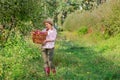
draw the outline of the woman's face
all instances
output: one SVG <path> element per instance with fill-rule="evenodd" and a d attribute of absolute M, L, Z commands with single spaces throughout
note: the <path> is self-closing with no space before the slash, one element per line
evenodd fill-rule
<path fill-rule="evenodd" d="M 47 29 L 51 29 L 52 27 L 52 25 L 48 23 L 45 23 L 45 25 Z"/>

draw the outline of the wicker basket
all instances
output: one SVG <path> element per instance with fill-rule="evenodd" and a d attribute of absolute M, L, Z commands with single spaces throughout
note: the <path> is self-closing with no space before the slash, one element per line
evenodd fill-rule
<path fill-rule="evenodd" d="M 34 31 L 33 30 L 32 37 L 33 43 L 40 44 L 42 44 L 45 39 L 46 39 L 47 33 L 48 32 L 42 32 L 38 30 Z"/>

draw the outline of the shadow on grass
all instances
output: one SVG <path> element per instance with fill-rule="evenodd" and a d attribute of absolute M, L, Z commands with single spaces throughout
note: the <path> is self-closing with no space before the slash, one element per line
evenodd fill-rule
<path fill-rule="evenodd" d="M 120 78 L 120 66 L 115 65 L 113 62 L 104 58 L 101 53 L 95 52 L 93 48 L 89 47 L 71 46 L 73 47 L 68 46 L 70 47 L 63 49 L 58 49 L 56 52 L 59 54 L 56 54 L 55 63 L 60 67 L 59 72 L 59 77 L 60 77 L 65 80 L 67 79 L 84 80 L 119 80 Z"/>
<path fill-rule="evenodd" d="M 22 69 L 19 70 L 24 70 L 22 74 L 23 75 L 14 76 L 14 80 L 119 80 L 120 78 L 120 66 L 116 65 L 111 61 L 104 58 L 101 53 L 94 51 L 94 48 L 88 47 L 82 47 L 78 45 L 71 44 L 68 42 L 63 45 L 62 46 L 61 43 L 59 47 L 55 49 L 55 53 L 54 62 L 56 67 L 57 73 L 54 77 L 52 74 L 48 77 L 45 76 L 43 69 L 43 62 L 38 49 L 33 50 L 33 48 L 29 50 L 28 54 L 24 56 L 25 58 L 21 61 L 23 61 L 22 65 L 24 65 Z"/>

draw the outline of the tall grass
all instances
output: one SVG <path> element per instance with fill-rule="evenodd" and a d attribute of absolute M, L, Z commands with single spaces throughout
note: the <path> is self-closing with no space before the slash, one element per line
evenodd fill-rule
<path fill-rule="evenodd" d="M 102 5 L 101 5 L 97 8 L 91 11 L 86 11 L 80 12 L 82 11 L 77 11 L 69 15 L 65 21 L 64 25 L 63 26 L 64 29 L 67 30 L 74 31 L 79 30 L 80 27 L 85 26 L 88 28 L 91 28 L 95 31 L 100 31 L 101 27 L 105 27 L 104 28 L 108 29 L 108 26 L 110 29 L 113 25 L 114 22 L 116 24 L 114 25 L 119 25 L 119 16 L 117 16 L 117 19 L 116 16 L 117 15 L 120 15 L 120 7 L 119 5 L 120 1 L 118 0 L 112 1 L 114 0 L 111 0 L 107 2 Z M 116 12 L 117 10 L 117 14 Z"/>
<path fill-rule="evenodd" d="M 6 42 L 6 47 L 4 47 L 4 48 L 0 50 L 0 59 L 1 57 L 0 62 L 0 80 L 20 80 L 18 79 L 23 80 L 25 77 L 25 80 L 27 80 L 27 78 L 29 79 L 33 77 L 33 79 L 36 75 L 37 77 L 38 72 L 36 72 L 36 69 L 39 68 L 39 67 L 41 63 L 40 57 L 40 53 L 39 48 L 33 46 L 33 44 L 29 44 L 29 40 L 27 41 L 25 41 L 24 37 L 21 37 L 20 34 L 16 34 L 16 36 L 13 42 L 8 40 L 7 44 Z M 39 65 L 36 65 L 37 64 Z M 35 65 L 37 66 L 34 66 Z"/>
<path fill-rule="evenodd" d="M 81 40 L 77 41 L 75 41 L 75 39 L 77 40 L 80 38 L 76 39 L 75 37 L 68 38 L 68 36 L 65 37 L 64 34 L 67 34 L 65 33 L 67 32 L 59 34 L 59 35 L 57 39 L 55 47 L 55 51 L 54 62 L 56 67 L 57 73 L 54 77 L 51 73 L 49 77 L 47 77 L 45 76 L 43 68 L 43 61 L 41 55 L 41 53 L 39 49 L 39 45 L 35 44 L 33 44 L 30 37 L 16 39 L 16 43 L 15 41 L 14 45 L 9 45 L 0 51 L 0 79 L 3 80 L 89 80 L 119 80 L 119 70 L 120 72 L 119 65 L 120 67 L 119 62 L 119 46 L 118 44 L 120 40 L 119 41 L 119 37 L 112 38 L 107 41 L 100 42 L 95 45 L 89 46 L 87 42 L 82 43 L 82 39 L 83 40 L 86 38 L 81 38 Z M 117 53 L 115 54 L 114 52 L 116 51 Z M 17 36 L 19 37 L 18 33 Z M 74 40 L 71 39 L 75 38 Z M 111 42 L 112 40 L 112 44 Z"/>
<path fill-rule="evenodd" d="M 85 62 L 85 65 L 88 71 L 88 73 L 91 73 L 91 75 L 87 74 L 89 75 L 89 78 L 87 78 L 88 76 L 86 76 L 87 80 L 88 79 L 93 80 L 119 80 L 120 78 L 120 58 L 119 60 L 120 54 L 120 49 L 119 51 L 120 45 L 119 47 L 120 39 L 119 31 L 120 29 L 119 24 L 120 24 L 119 20 L 120 10 L 120 4 L 119 6 L 120 1 L 118 0 L 112 1 L 114 0 L 110 0 L 109 2 L 104 4 L 100 6 L 96 9 L 92 11 L 83 12 L 77 11 L 76 12 L 69 15 L 65 21 L 64 25 L 63 26 L 64 30 L 65 30 L 69 31 L 64 34 L 67 38 L 68 39 L 74 42 L 76 42 L 80 44 L 82 46 L 83 44 L 85 49 L 80 49 L 80 47 L 77 51 L 75 47 L 76 52 L 74 51 L 72 52 L 76 54 L 78 53 L 80 57 L 80 60 L 84 60 L 82 61 Z M 92 29 L 91 33 L 87 33 L 83 35 L 82 35 L 78 32 L 80 31 L 82 27 L 88 28 L 89 29 L 87 30 Z M 110 37 L 108 34 L 101 31 L 101 28 L 105 28 L 104 30 L 109 32 L 113 34 L 115 33 L 114 37 Z M 79 78 L 83 78 L 83 80 L 86 80 L 85 77 L 79 76 L 81 77 Z M 80 52 L 83 50 L 83 51 L 81 54 Z M 85 57 L 84 53 L 85 55 L 86 53 L 86 57 Z M 88 60 L 90 61 L 86 61 L 86 59 Z M 86 64 L 87 62 L 88 64 L 87 66 Z M 90 51 L 88 49 L 89 47 Z M 89 57 L 89 58 L 85 58 L 87 57 Z M 117 35 L 116 33 L 117 31 Z M 72 50 L 74 50 L 73 48 Z M 84 58 L 83 57 L 84 54 Z M 99 77 L 98 75 L 99 73 Z"/>
<path fill-rule="evenodd" d="M 119 42 L 120 44 L 120 35 L 116 35 L 116 36 L 111 38 L 107 40 L 102 41 L 97 44 L 95 50 L 102 53 L 102 54 L 106 59 L 110 60 L 119 66 L 120 66 L 120 58 L 119 60 L 120 54 L 119 55 L 120 51 L 119 49 L 120 47 Z"/>

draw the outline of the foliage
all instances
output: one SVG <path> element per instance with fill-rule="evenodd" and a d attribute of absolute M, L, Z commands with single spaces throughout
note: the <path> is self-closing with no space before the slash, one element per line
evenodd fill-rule
<path fill-rule="evenodd" d="M 82 12 L 82 13 L 79 11 L 77 11 L 73 13 L 68 16 L 65 21 L 63 26 L 64 28 L 64 29 L 72 31 L 78 30 L 79 28 L 83 26 L 92 27 L 92 28 L 96 27 L 97 23 L 101 20 L 97 18 L 97 15 L 94 15 L 90 12 Z"/>
<path fill-rule="evenodd" d="M 36 29 L 42 29 L 40 28 L 44 25 L 42 23 L 44 19 L 48 17 L 52 17 L 54 20 L 56 26 L 58 26 L 58 15 L 61 14 L 62 14 L 61 17 L 61 24 L 63 24 L 68 14 L 70 14 L 70 13 L 80 9 L 80 6 L 83 4 L 85 4 L 85 1 L 83 0 L 83 3 L 81 4 L 82 1 L 80 0 L 66 0 L 68 1 L 52 0 L 53 1 L 49 0 L 19 0 L 20 1 L 16 0 L 11 1 L 9 0 L 1 0 L 0 3 L 1 7 L 0 16 L 0 24 L 6 27 L 4 27 L 5 34 L 3 32 L 2 35 L 3 37 L 3 33 L 5 35 L 7 36 L 3 38 L 6 39 L 1 43 L 7 42 L 8 38 L 12 35 L 9 35 L 9 33 L 14 32 L 15 34 L 15 30 L 19 30 L 24 35 L 28 34 L 30 30 L 34 29 L 38 28 Z M 90 3 L 94 1 L 90 0 L 88 2 Z M 5 31 L 7 30 L 8 32 Z"/>
<path fill-rule="evenodd" d="M 93 0 L 82 0 L 82 1 L 81 5 L 84 10 L 90 10 L 94 7 L 93 3 L 96 1 Z"/>
<path fill-rule="evenodd" d="M 1 58 L 0 63 L 1 64 L 0 67 L 1 67 L 0 72 L 1 72 L 0 75 L 0 79 L 3 80 L 7 79 L 11 80 L 15 79 L 19 79 L 23 78 L 24 79 L 28 77 L 27 75 L 33 75 L 30 73 L 34 72 L 34 67 L 30 65 L 32 64 L 30 63 L 34 63 L 34 61 L 31 61 L 41 56 L 39 54 L 39 49 L 37 48 L 33 48 L 32 46 L 28 44 L 28 42 L 24 40 L 24 37 L 23 39 L 19 33 L 17 34 L 15 34 L 14 40 L 13 42 L 9 41 L 10 42 L 6 43 L 7 47 L 6 45 L 2 50 L 1 48 L 0 55 Z M 29 71 L 28 69 L 29 66 Z M 37 63 L 36 61 L 35 63 Z M 37 65 L 36 67 L 38 67 Z"/>
<path fill-rule="evenodd" d="M 19 20 L 25 20 L 28 19 L 26 20 L 30 19 L 30 18 L 36 9 L 35 8 L 36 1 L 32 0 L 25 0 L 27 1 L 23 0 L 18 0 L 20 1 L 16 0 L 11 1 L 9 0 L 1 0 L 0 2 L 1 6 L 1 10 L 0 15 L 2 23 L 7 22 L 5 21 L 9 22 L 10 22 L 10 21 L 12 17 Z M 32 3 L 32 7 L 31 5 Z"/>
<path fill-rule="evenodd" d="M 3 40 L 5 41 L 0 43 L 8 42 L 7 41 L 9 37 L 10 39 L 10 33 L 15 33 L 17 29 L 18 30 L 22 33 L 21 34 L 25 35 L 29 33 L 32 30 L 38 28 L 36 29 L 41 29 L 41 28 L 43 25 L 43 20 L 48 17 L 50 17 L 54 18 L 54 22 L 57 22 L 58 18 L 57 20 L 58 13 L 59 15 L 63 10 L 67 10 L 66 9 L 65 7 L 69 8 L 69 7 L 65 1 L 53 0 L 52 1 L 48 0 L 19 0 L 20 1 L 16 0 L 11 1 L 9 0 L 1 0 L 0 3 L 1 7 L 0 16 L 0 24 L 4 26 L 3 30 L 5 31 L 5 35 L 2 30 L 1 33 L 2 31 L 1 37 L 5 39 Z M 0 41 L 3 41 L 1 38 L 0 37 Z M 2 36 L 7 35 L 4 37 Z"/>
<path fill-rule="evenodd" d="M 5 27 L 2 27 L 2 32 L 4 31 L 6 33 L 2 33 L 2 39 L 3 37 L 4 39 L 5 40 L 0 39 L 0 41 L 5 41 L 3 42 L 1 42 L 3 45 L 1 46 L 4 46 L 4 43 L 5 42 L 6 43 L 11 36 L 14 37 L 11 33 L 15 34 L 18 30 L 20 31 L 24 34 L 25 33 L 27 33 L 20 30 L 26 30 L 26 31 L 29 29 L 27 28 L 22 29 L 24 28 L 21 26 L 17 26 L 22 24 L 19 23 L 30 21 L 33 19 L 34 15 L 36 15 L 38 3 L 36 3 L 40 1 L 32 0 L 18 0 L 20 1 L 16 0 L 11 1 L 9 0 L 1 0 L 0 3 L 1 7 L 0 5 L 1 9 L 0 14 L 0 24 Z"/>
<path fill-rule="evenodd" d="M 83 39 L 83 38 L 78 42 L 76 44 L 76 41 L 69 41 L 67 36 L 66 40 L 62 39 L 64 35 L 63 34 L 58 37 L 56 44 L 54 61 L 57 71 L 57 73 L 55 77 L 54 75 L 53 77 L 52 72 L 49 77 L 45 77 L 43 67 L 43 63 L 41 55 L 41 52 L 39 52 L 39 45 L 36 45 L 32 43 L 30 37 L 22 39 L 19 34 L 15 35 L 17 36 L 15 40 L 14 41 L 16 40 L 17 41 L 12 43 L 15 43 L 6 47 L 0 51 L 0 59 L 1 57 L 0 64 L 0 79 L 2 80 L 7 79 L 12 80 L 16 79 L 16 80 L 20 79 L 21 80 L 29 80 L 33 79 L 36 80 L 40 80 L 53 79 L 51 80 L 62 79 L 64 80 L 69 79 L 78 79 L 76 80 L 83 79 L 107 79 L 111 79 L 115 80 L 119 79 L 119 54 L 112 54 L 111 50 L 112 51 L 116 50 L 116 48 L 119 53 L 119 44 L 118 46 L 119 41 L 119 37 L 113 38 L 112 39 L 107 41 L 107 43 L 103 41 L 102 43 L 100 42 L 97 44 L 93 46 L 87 46 L 84 44 L 80 45 L 82 44 L 80 43 Z M 114 43 L 115 46 L 112 46 L 112 44 L 108 44 L 112 41 L 117 43 Z M 109 53 L 109 49 L 110 50 L 111 53 L 110 55 Z"/>
<path fill-rule="evenodd" d="M 119 6 L 120 2 L 120 1 L 115 1 L 114 3 L 113 1 L 111 7 L 112 13 L 104 22 L 104 23 L 106 27 L 106 33 L 110 35 L 115 35 L 119 33 L 120 33 L 120 25 L 119 27 L 120 23 L 120 15 L 119 17 L 120 13 L 120 4 Z"/>
<path fill-rule="evenodd" d="M 94 31 L 95 33 L 95 31 L 100 32 L 105 35 L 107 36 L 105 37 L 109 37 L 109 36 L 118 34 L 120 31 L 119 32 L 120 28 L 119 30 L 120 26 L 119 28 L 120 22 L 119 18 L 120 12 L 120 8 L 119 3 L 120 1 L 110 1 L 106 3 L 103 3 L 105 4 L 99 6 L 98 8 L 93 10 L 94 11 L 86 11 L 81 13 L 80 11 L 77 11 L 69 15 L 66 19 L 63 26 L 64 28 L 64 29 L 72 31 L 78 30 L 80 28 L 78 27 L 84 26 L 91 27 Z M 107 15 L 106 13 L 107 10 Z"/>
<path fill-rule="evenodd" d="M 96 51 L 99 52 L 103 53 L 103 55 L 106 59 L 111 60 L 116 64 L 119 65 L 118 63 L 120 63 L 120 60 L 117 58 L 120 56 L 119 53 L 119 49 L 118 49 L 120 46 L 118 44 L 120 41 L 120 34 L 118 34 L 114 37 L 111 37 L 110 39 L 103 41 L 102 41 L 99 43 L 98 44 L 95 48 Z M 116 63 L 116 61 L 117 61 L 117 62 Z"/>
<path fill-rule="evenodd" d="M 55 47 L 55 53 L 54 62 L 56 67 L 57 73 L 54 77 L 51 72 L 50 77 L 45 77 L 43 67 L 43 63 L 40 50 L 39 48 L 40 46 L 41 45 L 33 44 L 31 37 L 29 33 L 32 29 L 40 28 L 42 25 L 42 20 L 48 16 L 53 17 L 54 13 L 60 10 L 65 10 L 61 8 L 67 8 L 65 3 L 64 7 L 62 5 L 63 1 L 57 0 L 51 0 L 53 1 L 47 0 L 12 0 L 14 1 L 6 0 L 1 0 L 0 3 L 1 7 L 0 16 L 0 22 L 3 26 L 2 28 L 0 25 L 0 47 L 2 44 L 5 46 L 0 48 L 0 80 L 60 80 L 58 79 L 65 80 L 119 80 L 120 78 L 120 58 L 119 60 L 120 54 L 119 46 L 120 40 L 120 35 L 115 35 L 120 32 L 119 31 L 119 21 L 116 21 L 120 19 L 119 18 L 119 3 L 115 5 L 114 6 L 108 3 L 104 4 L 95 10 L 91 12 L 87 11 L 82 13 L 80 11 L 76 11 L 68 16 L 64 24 L 64 29 L 69 30 L 70 32 L 61 34 L 62 32 L 58 33 L 58 35 Z M 116 36 L 110 38 L 106 40 L 104 38 L 105 34 L 100 32 L 101 26 L 106 28 L 108 33 L 109 32 L 116 32 L 115 33 L 111 33 Z M 83 34 L 87 33 L 86 32 L 89 27 L 93 27 L 91 28 L 96 31 L 91 34 L 87 34 L 83 36 L 79 36 L 78 33 Z M 68 9 L 73 10 L 73 6 L 69 6 Z M 73 3 L 76 1 L 76 0 L 67 0 Z M 7 42 L 2 39 L 7 38 Z M 77 0 L 79 2 L 81 0 Z M 105 26 L 109 26 L 109 28 L 107 27 Z M 59 4 L 60 1 L 61 3 L 61 4 Z M 108 12 L 108 14 L 105 13 Z M 51 5 L 54 4 L 53 6 Z M 107 7 L 110 6 L 112 7 Z"/>
<path fill-rule="evenodd" d="M 78 34 L 81 35 L 83 35 L 87 33 L 88 32 L 88 28 L 83 26 L 84 27 L 80 27 L 79 31 L 78 29 Z"/>

